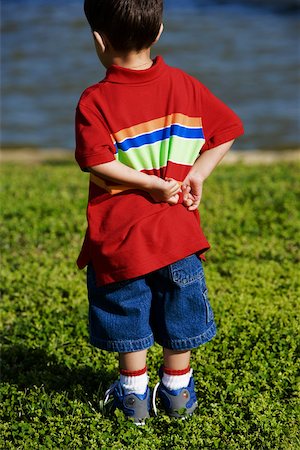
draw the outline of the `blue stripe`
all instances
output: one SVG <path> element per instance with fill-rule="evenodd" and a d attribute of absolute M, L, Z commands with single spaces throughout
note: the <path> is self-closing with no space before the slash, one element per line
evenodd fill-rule
<path fill-rule="evenodd" d="M 163 129 L 144 134 L 136 137 L 126 139 L 121 143 L 117 143 L 117 147 L 123 151 L 126 151 L 132 148 L 136 148 L 145 145 L 168 139 L 173 136 L 176 136 L 188 139 L 203 139 L 204 137 L 202 128 L 188 128 L 175 124 L 168 127 L 163 128 Z"/>

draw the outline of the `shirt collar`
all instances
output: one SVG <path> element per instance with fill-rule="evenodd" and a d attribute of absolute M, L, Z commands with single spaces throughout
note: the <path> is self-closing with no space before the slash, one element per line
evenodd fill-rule
<path fill-rule="evenodd" d="M 157 56 L 153 61 L 153 65 L 149 68 L 144 70 L 136 70 L 125 68 L 115 65 L 110 66 L 107 71 L 104 81 L 109 82 L 121 84 L 141 84 L 153 81 L 155 79 L 161 76 L 162 73 L 166 67 L 166 64 L 161 56 Z"/>

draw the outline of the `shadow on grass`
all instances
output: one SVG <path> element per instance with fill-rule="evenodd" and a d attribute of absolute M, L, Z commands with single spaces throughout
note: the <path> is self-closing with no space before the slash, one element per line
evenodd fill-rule
<path fill-rule="evenodd" d="M 1 351 L 1 381 L 17 385 L 19 389 L 44 386 L 43 387 L 48 393 L 53 392 L 66 392 L 71 400 L 81 398 L 83 393 L 91 396 L 95 394 L 102 396 L 104 392 L 114 379 L 116 375 L 113 371 L 108 371 L 104 369 L 96 370 L 86 366 L 78 367 L 68 367 L 60 362 L 53 356 L 48 354 L 42 349 L 37 349 L 27 348 L 22 345 L 13 345 Z"/>

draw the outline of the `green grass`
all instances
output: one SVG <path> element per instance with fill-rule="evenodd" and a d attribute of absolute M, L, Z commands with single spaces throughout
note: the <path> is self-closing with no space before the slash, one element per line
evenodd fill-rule
<path fill-rule="evenodd" d="M 0 449 L 115 449 L 143 450 L 226 449 L 300 449 L 300 441 L 298 436 L 299 418 L 296 383 L 297 377 L 296 346 L 299 335 L 299 248 L 298 183 L 299 167 L 295 164 L 250 167 L 240 165 L 219 167 L 206 183 L 201 207 L 203 228 L 212 246 L 205 267 L 210 296 L 218 327 L 217 337 L 193 353 L 193 365 L 200 406 L 193 418 L 183 422 L 170 419 L 162 414 L 149 420 L 145 427 L 137 428 L 117 411 L 112 417 L 104 417 L 98 408 L 105 389 L 118 376 L 116 355 L 92 348 L 88 342 L 85 273 L 77 270 L 75 263 L 85 229 L 85 212 L 87 192 L 87 177 L 71 163 L 55 164 L 49 162 L 38 166 L 2 165 L 1 201 L 3 221 L 1 230 L 2 260 L 2 298 L 1 307 L 2 361 L 1 368 Z M 150 381 L 152 386 L 157 382 L 157 373 L 161 360 L 161 348 L 155 345 L 149 352 Z"/>

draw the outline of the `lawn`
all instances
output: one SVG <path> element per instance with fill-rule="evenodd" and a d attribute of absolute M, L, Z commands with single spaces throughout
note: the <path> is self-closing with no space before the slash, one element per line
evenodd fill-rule
<path fill-rule="evenodd" d="M 296 348 L 299 337 L 299 222 L 299 166 L 295 163 L 264 166 L 221 165 L 206 183 L 200 209 L 204 231 L 213 248 L 208 252 L 205 267 L 210 300 L 214 310 L 219 333 L 210 343 L 194 351 L 192 362 L 200 406 L 193 417 L 185 421 L 172 420 L 162 414 L 149 420 L 145 427 L 136 427 L 118 412 L 109 417 L 102 414 L 99 406 L 105 390 L 118 374 L 117 355 L 92 348 L 88 341 L 85 273 L 77 270 L 75 263 L 85 229 L 85 212 L 87 192 L 87 177 L 71 162 L 48 162 L 38 165 L 2 164 L 1 207 L 3 223 L 1 229 L 2 265 L 1 338 L 2 342 L 0 428 L 0 449 L 75 449 L 128 450 L 271 449 L 295 450 L 300 448 L 299 430 L 299 400 L 296 387 L 297 375 Z M 150 350 L 148 363 L 151 387 L 157 382 L 157 371 L 161 362 L 161 347 L 155 346 Z"/>

